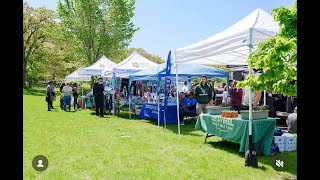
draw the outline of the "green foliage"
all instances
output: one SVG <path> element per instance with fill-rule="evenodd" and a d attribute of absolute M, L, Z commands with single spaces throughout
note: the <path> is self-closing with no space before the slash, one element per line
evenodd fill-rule
<path fill-rule="evenodd" d="M 295 2 L 292 8 L 281 7 L 273 9 L 273 16 L 275 21 L 279 21 L 280 26 L 280 30 L 279 34 L 266 40 L 258 45 L 258 49 L 250 55 L 249 60 L 248 66 L 252 68 L 259 69 L 263 69 L 263 74 L 256 76 L 248 75 L 244 82 L 239 83 L 238 86 L 241 87 L 248 86 L 254 91 L 259 90 L 259 91 L 267 89 L 273 93 L 278 93 L 282 94 L 286 96 L 292 96 L 297 94 L 297 22 L 297 3 Z"/>
<path fill-rule="evenodd" d="M 44 47 L 44 43 L 48 41 L 48 30 L 53 23 L 54 16 L 54 12 L 43 7 L 39 8 L 32 8 L 25 2 L 23 5 L 23 86 L 25 87 L 26 79 L 29 83 L 30 88 L 33 82 L 36 78 L 40 78 L 45 71 L 45 70 L 42 66 L 45 62 L 45 57 L 44 59 L 46 53 Z"/>
<path fill-rule="evenodd" d="M 89 82 L 83 82 L 82 86 L 83 88 L 83 94 L 84 92 L 83 96 L 84 95 L 88 94 L 91 90 L 91 86 Z M 80 93 L 80 88 L 79 91 Z"/>
<path fill-rule="evenodd" d="M 105 55 L 111 59 L 116 59 L 119 55 L 129 44 L 134 33 L 138 30 L 131 21 L 133 14 L 135 1 L 119 0 L 92 0 L 88 1 L 76 0 L 59 0 L 58 5 L 58 16 L 62 23 L 66 33 L 64 34 L 69 38 L 74 39 L 80 43 L 75 44 L 77 50 L 82 53 L 86 60 L 86 65 L 90 65 L 96 61 L 100 56 Z"/>

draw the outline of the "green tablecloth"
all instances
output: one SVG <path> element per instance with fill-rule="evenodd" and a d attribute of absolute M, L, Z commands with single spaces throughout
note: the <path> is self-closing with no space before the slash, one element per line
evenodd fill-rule
<path fill-rule="evenodd" d="M 239 152 L 246 152 L 248 148 L 249 140 L 249 131 L 248 133 L 249 125 L 249 120 L 241 120 L 241 115 L 237 118 L 221 118 L 221 115 L 217 115 L 201 114 L 198 118 L 196 123 L 195 128 L 209 133 L 225 139 L 229 140 L 233 142 L 240 143 L 240 147 Z M 253 142 L 256 143 L 256 150 L 258 154 L 262 153 L 268 156 L 271 154 L 270 149 L 276 125 L 276 119 L 274 118 L 265 119 L 253 120 L 253 129 L 252 127 Z"/>

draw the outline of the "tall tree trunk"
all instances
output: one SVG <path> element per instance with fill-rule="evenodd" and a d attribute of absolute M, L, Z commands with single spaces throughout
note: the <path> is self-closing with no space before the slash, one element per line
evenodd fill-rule
<path fill-rule="evenodd" d="M 29 76 L 28 81 L 29 88 L 32 88 L 33 83 L 32 82 L 32 77 L 30 77 Z"/>
<path fill-rule="evenodd" d="M 27 64 L 25 59 L 23 59 L 23 88 L 27 87 L 26 86 L 26 77 L 27 75 L 26 72 L 27 74 L 26 70 L 26 66 Z"/>

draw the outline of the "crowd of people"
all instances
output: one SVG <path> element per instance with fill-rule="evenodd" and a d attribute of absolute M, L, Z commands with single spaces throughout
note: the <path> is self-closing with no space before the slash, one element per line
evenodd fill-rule
<path fill-rule="evenodd" d="M 207 113 L 207 107 L 217 105 L 216 101 L 217 91 L 212 83 L 208 85 L 207 77 L 203 75 L 199 84 L 193 84 L 189 81 L 184 81 L 184 84 L 180 91 L 179 100 L 179 120 L 181 125 L 184 125 L 184 116 L 192 116 L 196 117 L 203 113 Z M 249 88 L 237 88 L 237 82 L 233 80 L 229 80 L 229 86 L 223 82 L 219 89 L 223 89 L 222 96 L 222 104 L 227 104 L 231 106 L 231 110 L 236 110 L 239 114 L 241 110 L 249 110 Z M 115 102 L 119 101 L 120 97 L 120 93 L 125 91 L 128 93 L 132 89 L 134 95 L 143 98 L 144 102 L 150 103 L 156 101 L 156 98 L 149 92 L 156 92 L 156 87 L 151 83 L 132 82 L 134 83 L 129 90 L 127 81 L 122 81 L 121 87 L 115 96 Z M 105 89 L 103 78 L 98 78 L 93 87 L 92 92 L 94 100 L 95 112 L 96 116 L 104 117 L 104 109 L 106 106 L 109 111 L 112 109 L 112 97 L 111 95 L 106 98 L 104 93 Z M 72 102 L 71 101 L 73 98 L 73 110 L 81 110 L 78 101 L 79 96 L 76 82 L 72 84 L 68 83 L 62 83 L 60 87 L 61 96 L 60 99 L 60 108 L 66 111 L 70 111 Z M 53 82 L 49 81 L 47 88 L 46 99 L 49 112 L 53 107 L 52 102 L 55 101 L 56 95 L 55 97 Z M 269 105 L 269 117 L 276 117 L 274 105 L 275 100 L 274 96 L 271 92 L 267 91 L 266 105 Z M 252 104 L 253 108 L 263 104 L 263 99 L 262 92 L 256 91 L 251 93 L 252 99 Z M 296 130 L 296 122 L 297 116 L 293 114 L 294 115 L 289 116 L 287 121 L 288 127 L 290 124 L 290 131 L 295 132 Z M 176 97 L 177 88 L 173 85 L 171 85 L 169 96 L 172 97 Z M 297 109 L 296 107 L 293 113 L 296 113 Z M 120 108 L 115 107 L 115 111 Z M 145 94 L 145 96 L 141 95 Z"/>

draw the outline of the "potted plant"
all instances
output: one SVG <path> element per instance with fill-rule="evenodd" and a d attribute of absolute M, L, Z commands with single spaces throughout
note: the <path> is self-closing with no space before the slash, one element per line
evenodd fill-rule
<path fill-rule="evenodd" d="M 208 114 L 215 115 L 220 115 L 221 113 L 221 111 L 228 110 L 230 110 L 230 106 L 226 103 L 223 103 L 218 106 L 207 106 Z"/>
<path fill-rule="evenodd" d="M 267 119 L 268 117 L 269 111 L 269 107 L 268 105 L 265 105 L 261 106 L 253 107 L 252 114 L 252 120 L 259 119 Z M 240 112 L 242 120 L 243 119 L 249 119 L 249 110 L 242 110 Z"/>

